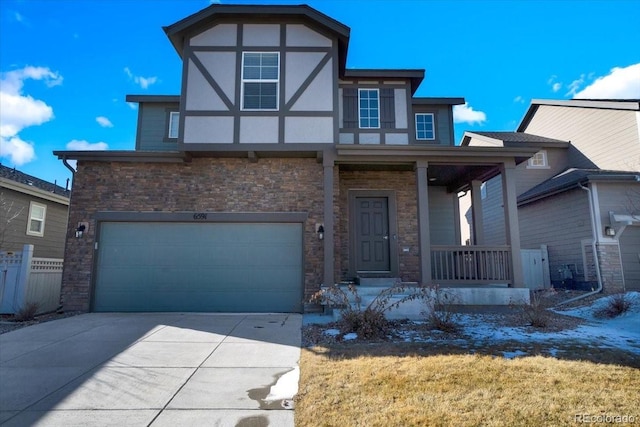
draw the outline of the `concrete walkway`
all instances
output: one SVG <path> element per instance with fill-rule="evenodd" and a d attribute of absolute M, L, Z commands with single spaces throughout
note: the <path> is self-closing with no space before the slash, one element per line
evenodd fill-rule
<path fill-rule="evenodd" d="M 135 314 L 92 313 L 39 324 L 0 335 L 0 424 L 8 426 L 40 425 L 45 426 L 174 426 L 178 425 L 201 426 L 294 426 L 294 416 L 287 393 L 297 388 L 302 316 L 298 314 L 201 314 L 162 313 Z"/>

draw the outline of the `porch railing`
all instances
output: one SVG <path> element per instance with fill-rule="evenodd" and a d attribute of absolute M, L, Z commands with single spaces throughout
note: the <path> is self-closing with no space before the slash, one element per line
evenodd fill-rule
<path fill-rule="evenodd" d="M 431 246 L 432 280 L 441 284 L 487 284 L 510 283 L 512 279 L 512 266 L 509 246 Z"/>

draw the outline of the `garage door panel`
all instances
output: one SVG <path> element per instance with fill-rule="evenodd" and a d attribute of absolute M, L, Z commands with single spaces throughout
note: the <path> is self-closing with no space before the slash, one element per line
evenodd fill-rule
<path fill-rule="evenodd" d="M 240 311 L 281 312 L 302 311 L 302 224 L 280 223 L 223 224 L 207 223 L 107 223 L 101 224 L 94 298 L 94 311 Z"/>

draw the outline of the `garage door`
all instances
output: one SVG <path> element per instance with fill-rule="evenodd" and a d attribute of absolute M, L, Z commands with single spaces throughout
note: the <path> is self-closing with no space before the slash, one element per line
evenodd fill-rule
<path fill-rule="evenodd" d="M 95 311 L 185 311 L 208 312 L 300 312 L 303 298 L 302 247 L 302 223 L 173 223 L 103 222 L 100 228 L 93 307 Z"/>
<path fill-rule="evenodd" d="M 626 290 L 631 290 L 640 291 L 640 226 L 630 226 L 625 228 L 619 239 Z"/>

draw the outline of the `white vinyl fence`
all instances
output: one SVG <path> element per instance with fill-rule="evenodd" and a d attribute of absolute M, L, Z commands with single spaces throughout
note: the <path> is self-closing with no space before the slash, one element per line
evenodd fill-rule
<path fill-rule="evenodd" d="M 44 313 L 54 311 L 59 307 L 63 260 L 48 258 L 33 258 L 34 245 L 25 245 L 22 252 L 0 252 L 0 314 L 15 314 L 30 303 L 37 303 L 37 313 Z"/>

